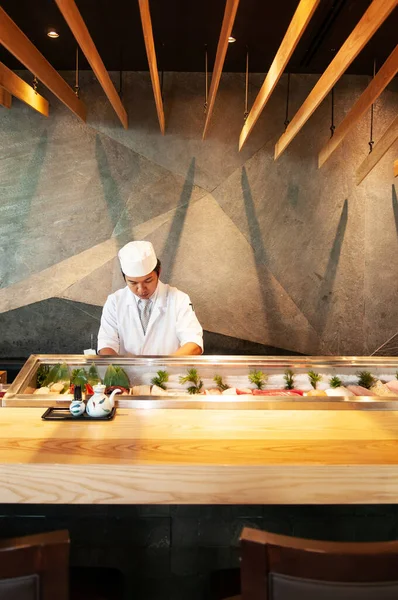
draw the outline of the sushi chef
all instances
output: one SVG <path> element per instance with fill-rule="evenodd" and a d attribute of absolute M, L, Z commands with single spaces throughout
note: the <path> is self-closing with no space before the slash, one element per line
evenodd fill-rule
<path fill-rule="evenodd" d="M 98 337 L 98 354 L 103 355 L 200 355 L 203 351 L 203 331 L 188 295 L 177 289 L 161 282 L 159 278 L 161 269 L 161 265 L 150 242 L 146 241 L 132 241 L 120 249 L 118 256 L 123 276 L 126 283 L 125 287 L 108 296 L 103 309 Z"/>

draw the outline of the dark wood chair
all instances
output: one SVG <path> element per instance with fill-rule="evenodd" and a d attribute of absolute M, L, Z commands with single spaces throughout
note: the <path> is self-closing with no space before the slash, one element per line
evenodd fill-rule
<path fill-rule="evenodd" d="M 56 531 L 54 532 L 8 539 L 0 539 L 0 600 L 69 600 L 69 535 L 67 531 Z"/>
<path fill-rule="evenodd" d="M 282 536 L 252 529 L 244 528 L 241 537 L 241 600 L 396 600 L 398 596 L 398 541 L 371 543 L 325 542 Z"/>

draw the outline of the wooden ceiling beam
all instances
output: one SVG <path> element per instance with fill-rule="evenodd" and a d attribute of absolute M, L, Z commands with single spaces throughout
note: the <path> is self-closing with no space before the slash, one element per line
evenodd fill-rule
<path fill-rule="evenodd" d="M 259 92 L 255 100 L 240 134 L 239 146 L 240 151 L 249 136 L 283 73 L 293 53 L 316 9 L 321 0 L 301 0 L 290 23 L 285 35 L 266 76 Z"/>
<path fill-rule="evenodd" d="M 394 161 L 394 177 L 398 177 L 398 159 Z"/>
<path fill-rule="evenodd" d="M 128 129 L 128 117 L 119 95 L 114 86 L 85 23 L 74 0 L 55 0 L 57 5 L 73 34 L 77 42 L 85 56 L 108 99 L 125 129 Z"/>
<path fill-rule="evenodd" d="M 0 63 L 0 85 L 7 90 L 11 94 L 27 104 L 40 113 L 47 117 L 49 114 L 49 104 L 47 100 L 39 94 L 27 83 L 2 63 Z"/>
<path fill-rule="evenodd" d="M 202 138 L 205 139 L 211 118 L 219 85 L 228 47 L 228 40 L 231 35 L 232 29 L 239 3 L 239 0 L 226 0 L 225 8 L 222 26 L 217 49 L 215 62 L 213 70 L 207 105 L 207 113 Z"/>
<path fill-rule="evenodd" d="M 6 108 L 10 109 L 12 104 L 12 96 L 7 90 L 2 87 L 0 87 L 0 105 Z"/>
<path fill-rule="evenodd" d="M 165 121 L 163 103 L 156 56 L 151 18 L 149 4 L 149 0 L 139 0 L 139 6 L 145 44 L 151 79 L 155 102 L 160 129 L 163 136 L 165 132 Z"/>
<path fill-rule="evenodd" d="M 373 0 L 361 19 L 335 56 L 289 124 L 286 130 L 275 145 L 275 160 L 281 155 L 305 124 L 342 75 L 357 56 L 369 40 L 397 5 L 398 0 Z"/>
<path fill-rule="evenodd" d="M 18 27 L 0 6 L 0 42 L 29 70 L 49 89 L 75 114 L 84 121 L 86 120 L 86 108 L 82 101 L 78 99 L 74 92 L 66 82 L 50 64 L 23 32 Z"/>
<path fill-rule="evenodd" d="M 398 114 L 393 121 L 383 134 L 379 141 L 374 145 L 373 149 L 361 164 L 357 170 L 357 184 L 358 186 L 370 172 L 398 138 Z"/>
<path fill-rule="evenodd" d="M 337 128 L 334 134 L 320 152 L 318 159 L 318 166 L 321 167 L 336 149 L 353 126 L 371 106 L 394 77 L 398 71 L 398 44 L 362 94 Z"/>

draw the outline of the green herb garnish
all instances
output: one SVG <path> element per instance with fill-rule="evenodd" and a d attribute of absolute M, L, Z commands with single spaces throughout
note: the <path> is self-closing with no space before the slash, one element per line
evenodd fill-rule
<path fill-rule="evenodd" d="M 121 367 L 117 366 L 109 365 L 105 373 L 104 380 L 104 386 L 109 387 L 120 386 L 126 389 L 130 389 L 130 383 L 127 375 Z"/>
<path fill-rule="evenodd" d="M 90 385 L 93 386 L 101 383 L 101 380 L 99 376 L 97 368 L 94 362 L 92 364 L 89 369 L 87 378 Z"/>
<path fill-rule="evenodd" d="M 336 376 L 332 376 L 334 377 L 331 377 L 329 383 L 331 388 L 337 388 L 341 386 L 342 386 L 342 382 L 340 378 Z"/>
<path fill-rule="evenodd" d="M 165 390 L 166 388 L 165 382 L 166 383 L 167 383 L 169 379 L 169 375 L 167 371 L 159 370 L 158 372 L 157 370 L 157 375 L 151 379 L 151 383 Z"/>
<path fill-rule="evenodd" d="M 70 376 L 68 367 L 66 363 L 61 364 L 57 363 L 50 369 L 47 376 L 45 380 L 45 386 L 46 386 L 52 383 L 64 382 L 64 383 L 69 385 L 70 381 Z"/>
<path fill-rule="evenodd" d="M 43 387 L 44 384 L 48 376 L 50 369 L 49 365 L 41 364 L 38 369 L 36 375 L 36 384 L 38 388 Z"/>
<path fill-rule="evenodd" d="M 88 381 L 87 374 L 84 368 L 77 368 L 72 371 L 71 378 L 71 384 L 75 385 L 76 386 L 80 386 L 84 391 L 85 387 L 85 386 Z"/>
<path fill-rule="evenodd" d="M 268 378 L 268 375 L 265 374 L 261 371 L 252 371 L 248 376 L 249 381 L 253 384 L 256 385 L 257 388 L 261 390 L 265 385 Z"/>
<path fill-rule="evenodd" d="M 366 371 L 362 371 L 357 373 L 358 379 L 358 385 L 359 385 L 366 388 L 366 389 L 370 389 L 372 385 L 376 384 L 376 380 L 370 372 Z"/>
<path fill-rule="evenodd" d="M 287 368 L 284 375 L 285 383 L 286 381 L 285 389 L 289 389 L 288 390 L 294 389 L 294 374 L 292 370 L 288 369 Z"/>
<path fill-rule="evenodd" d="M 322 376 L 319 374 L 313 371 L 309 371 L 308 374 L 309 379 L 312 386 L 315 390 L 317 387 L 317 383 L 321 381 L 322 380 Z"/>
<path fill-rule="evenodd" d="M 181 384 L 189 383 L 193 383 L 195 385 L 189 386 L 187 390 L 189 394 L 193 395 L 195 394 L 199 394 L 203 386 L 203 382 L 200 377 L 196 368 L 192 368 L 187 370 L 187 375 L 178 377 Z"/>
<path fill-rule="evenodd" d="M 224 391 L 230 388 L 229 387 L 229 386 L 223 382 L 222 376 L 218 375 L 215 375 L 213 379 L 217 386 L 217 387 L 220 391 Z"/>

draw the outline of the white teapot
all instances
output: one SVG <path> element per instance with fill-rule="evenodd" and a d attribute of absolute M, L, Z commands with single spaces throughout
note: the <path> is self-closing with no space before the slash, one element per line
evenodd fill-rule
<path fill-rule="evenodd" d="M 94 395 L 87 401 L 86 410 L 89 416 L 94 417 L 102 417 L 106 416 L 110 413 L 114 406 L 114 396 L 122 390 L 116 388 L 109 397 L 105 395 L 105 385 L 101 384 L 98 384 L 93 387 Z"/>

